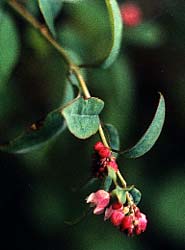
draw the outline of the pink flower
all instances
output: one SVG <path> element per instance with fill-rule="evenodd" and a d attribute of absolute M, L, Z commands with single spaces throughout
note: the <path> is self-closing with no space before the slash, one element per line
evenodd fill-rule
<path fill-rule="evenodd" d="M 91 206 L 95 207 L 94 211 L 92 212 L 97 215 L 98 215 L 103 213 L 105 208 L 108 206 L 110 199 L 110 194 L 107 192 L 103 190 L 99 190 L 95 193 L 91 193 L 87 198 L 86 201 L 87 203 L 91 203 Z"/>
<path fill-rule="evenodd" d="M 146 230 L 147 222 L 146 216 L 142 213 L 140 212 L 139 208 L 135 206 L 136 207 L 132 207 L 132 213 L 124 217 L 121 223 L 121 230 L 126 232 L 128 235 L 132 235 L 134 234 L 138 235 L 145 231 Z"/>
<path fill-rule="evenodd" d="M 121 230 L 127 230 L 131 231 L 131 230 L 133 227 L 133 217 L 130 215 L 128 215 L 124 217 L 121 224 Z"/>
<path fill-rule="evenodd" d="M 122 220 L 124 217 L 123 209 L 123 205 L 119 203 L 115 203 L 110 206 L 110 207 L 106 209 L 105 213 L 104 220 L 106 220 L 110 218 L 111 223 L 115 226 L 119 226 L 121 224 Z"/>
<path fill-rule="evenodd" d="M 140 213 L 137 217 L 136 226 L 135 231 L 137 235 L 145 231 L 147 226 L 147 222 L 146 215 L 142 213 Z"/>

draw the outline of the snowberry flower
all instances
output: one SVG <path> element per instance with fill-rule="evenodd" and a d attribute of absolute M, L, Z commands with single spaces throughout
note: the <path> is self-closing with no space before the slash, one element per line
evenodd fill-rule
<path fill-rule="evenodd" d="M 122 18 L 123 21 L 126 26 L 130 26 L 131 27 L 139 25 L 142 21 L 142 12 L 139 6 L 134 3 L 124 3 L 126 4 L 122 4 L 120 7 L 121 14 Z"/>
<path fill-rule="evenodd" d="M 133 233 L 134 228 L 133 221 L 133 217 L 132 215 L 128 215 L 124 217 L 121 223 L 121 231 L 124 231 L 128 233 L 128 235 L 132 235 Z"/>
<path fill-rule="evenodd" d="M 91 193 L 87 198 L 86 201 L 87 203 L 91 203 L 91 206 L 95 207 L 94 211 L 92 212 L 97 215 L 98 215 L 103 213 L 105 208 L 108 206 L 110 199 L 110 194 L 107 192 L 103 190 L 99 190 L 95 193 Z"/>
<path fill-rule="evenodd" d="M 147 224 L 147 222 L 146 215 L 142 213 L 138 213 L 140 214 L 135 218 L 137 219 L 135 223 L 136 224 L 135 227 L 135 231 L 137 235 L 138 235 L 146 230 Z"/>
<path fill-rule="evenodd" d="M 123 209 L 123 205 L 117 202 L 118 203 L 113 203 L 110 207 L 106 209 L 105 213 L 104 220 L 110 219 L 111 223 L 115 226 L 119 226 L 121 223 L 125 215 L 124 216 Z"/>
<path fill-rule="evenodd" d="M 125 216 L 122 221 L 121 224 L 120 229 L 125 232 L 129 235 L 133 235 L 134 234 L 138 235 L 140 234 L 146 230 L 147 222 L 146 215 L 140 212 L 139 208 L 135 206 L 132 206 L 131 209 L 131 213 Z"/>

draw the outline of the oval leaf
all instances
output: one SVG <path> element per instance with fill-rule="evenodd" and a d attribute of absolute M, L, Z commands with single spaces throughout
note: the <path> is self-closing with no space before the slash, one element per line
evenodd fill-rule
<path fill-rule="evenodd" d="M 155 114 L 155 115 L 152 122 L 149 127 L 145 133 L 135 146 L 123 152 L 124 156 L 128 158 L 135 158 L 139 157 L 143 155 L 150 150 L 157 140 L 160 134 L 164 123 L 165 117 L 165 103 L 164 98 L 160 92 L 160 98 L 156 113 Z"/>
<path fill-rule="evenodd" d="M 39 7 L 44 18 L 49 28 L 49 29 L 54 36 L 56 35 L 54 26 L 54 22 L 55 18 L 60 10 L 62 6 L 63 2 L 62 0 L 38 0 L 39 6 Z"/>
<path fill-rule="evenodd" d="M 57 109 L 48 114 L 44 120 L 38 122 L 31 125 L 28 129 L 15 139 L 4 145 L 0 145 L 0 150 L 7 152 L 14 153 L 25 153 L 37 148 L 50 139 L 62 132 L 66 127 L 63 117 L 61 115 L 60 109 Z"/>
<path fill-rule="evenodd" d="M 105 180 L 104 178 L 102 185 L 102 189 L 106 191 L 107 192 L 108 192 L 111 186 L 112 182 L 112 178 L 109 176 L 105 176 Z"/>
<path fill-rule="evenodd" d="M 121 46 L 122 34 L 122 20 L 120 12 L 119 6 L 116 0 L 105 0 L 109 16 L 111 28 L 112 39 L 112 43 L 109 51 L 107 56 L 104 60 L 102 66 L 103 68 L 107 68 L 108 67 L 114 62 L 117 57 Z"/>
<path fill-rule="evenodd" d="M 126 202 L 126 193 L 127 191 L 122 188 L 118 186 L 111 192 L 112 195 L 117 197 L 118 201 L 123 204 Z"/>
<path fill-rule="evenodd" d="M 19 55 L 19 38 L 18 36 L 16 27 L 11 17 L 6 13 L 2 12 L 1 8 L 0 10 L 0 83 L 7 79 L 16 63 Z"/>
<path fill-rule="evenodd" d="M 114 152 L 114 150 L 118 151 L 120 148 L 120 141 L 118 131 L 115 126 L 114 126 L 111 124 L 105 124 L 104 127 L 105 132 L 106 132 L 110 147 Z M 116 157 L 116 155 L 118 154 L 114 153 Z"/>
<path fill-rule="evenodd" d="M 108 171 L 108 175 L 115 183 L 117 180 L 117 176 L 115 170 L 111 167 L 107 166 Z"/>
<path fill-rule="evenodd" d="M 62 111 L 62 113 L 65 119 L 66 119 L 67 125 L 71 133 L 75 135 L 77 137 L 81 139 L 85 139 L 91 136 L 97 132 L 100 122 L 99 118 L 98 116 L 103 108 L 104 104 L 105 103 L 101 100 L 93 97 L 85 100 L 84 98 L 80 97 L 65 107 Z"/>
<path fill-rule="evenodd" d="M 133 200 L 136 205 L 139 204 L 139 203 L 141 199 L 141 193 L 138 189 L 134 188 L 130 191 L 129 192 L 132 196 Z"/>

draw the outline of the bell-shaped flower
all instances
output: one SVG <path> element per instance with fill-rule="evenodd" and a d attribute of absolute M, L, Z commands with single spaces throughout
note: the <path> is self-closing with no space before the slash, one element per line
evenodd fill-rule
<path fill-rule="evenodd" d="M 110 194 L 107 192 L 103 190 L 98 190 L 97 192 L 93 193 L 92 193 L 87 197 L 86 201 L 88 204 L 89 202 L 92 207 L 95 207 L 93 213 L 97 215 L 101 214 L 103 213 L 105 208 L 108 206 L 110 199 Z"/>

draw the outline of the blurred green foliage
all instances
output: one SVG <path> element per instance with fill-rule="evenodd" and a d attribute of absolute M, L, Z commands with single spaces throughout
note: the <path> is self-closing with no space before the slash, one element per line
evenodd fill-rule
<path fill-rule="evenodd" d="M 184 13 L 185 5 L 183 0 L 176 1 L 168 0 L 154 2 L 150 1 L 139 0 L 135 1 L 141 8 L 143 12 L 143 25 L 132 28 L 124 27 L 121 54 L 114 64 L 109 69 L 85 69 L 87 83 L 92 94 L 104 100 L 105 106 L 101 117 L 104 122 L 113 124 L 118 130 L 121 138 L 120 148 L 124 149 L 138 140 L 151 120 L 157 101 L 157 92 L 161 91 L 165 97 L 167 112 L 166 121 L 160 138 L 153 149 L 145 156 L 136 160 L 129 160 L 118 158 L 121 170 L 129 183 L 134 185 L 142 191 L 141 209 L 147 214 L 149 220 L 147 232 L 138 237 L 128 238 L 114 228 L 108 222 L 104 222 L 102 216 L 94 216 L 90 214 L 80 223 L 74 226 L 68 226 L 63 221 L 81 216 L 85 207 L 85 197 L 96 188 L 96 184 L 80 191 L 72 192 L 73 188 L 80 187 L 90 176 L 92 147 L 98 136 L 89 139 L 85 141 L 74 138 L 67 130 L 61 135 L 45 145 L 41 149 L 22 155 L 13 155 L 1 152 L 0 157 L 1 212 L 2 238 L 1 245 L 5 244 L 6 249 L 30 250 L 34 249 L 97 250 L 103 249 L 112 250 L 159 249 L 178 250 L 183 249 L 185 242 L 185 229 L 184 225 L 185 217 L 184 167 L 185 163 L 184 153 L 185 143 L 184 129 L 185 119 L 185 76 L 184 72 L 185 60 L 185 17 Z M 0 5 L 0 142 L 4 143 L 18 135 L 22 130 L 43 117 L 48 113 L 62 104 L 66 87 L 66 67 L 60 55 L 34 30 L 7 5 L 3 0 Z M 103 1 L 99 0 L 90 1 L 84 0 L 77 3 L 65 2 L 55 20 L 55 27 L 57 38 L 64 47 L 76 55 L 82 63 L 92 63 L 103 57 L 110 44 L 110 27 L 108 23 L 108 15 Z M 44 22 L 35 0 L 26 0 L 26 6 L 37 17 Z M 120 4 L 127 2 L 119 0 Z M 67 100 L 72 98 L 72 93 Z"/>

